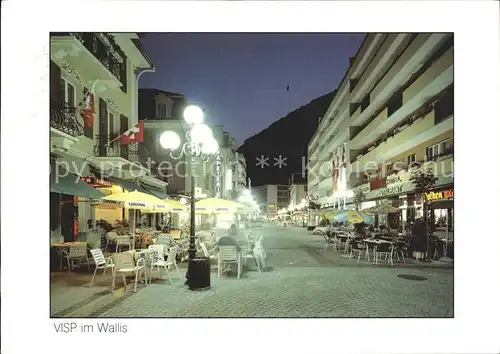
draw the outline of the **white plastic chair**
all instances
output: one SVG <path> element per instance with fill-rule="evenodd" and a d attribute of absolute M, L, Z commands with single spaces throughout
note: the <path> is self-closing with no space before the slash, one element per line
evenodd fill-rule
<path fill-rule="evenodd" d="M 115 232 L 111 231 L 105 234 L 106 243 L 104 251 L 106 251 L 108 248 L 109 244 L 116 240 L 116 239 L 118 236 L 119 235 Z"/>
<path fill-rule="evenodd" d="M 141 258 L 134 264 L 134 257 L 132 253 L 126 252 L 124 253 L 115 253 L 113 257 L 116 268 L 115 272 L 113 274 L 113 284 L 115 284 L 115 279 L 116 273 L 120 273 L 122 276 L 123 283 L 126 291 L 126 273 L 133 273 L 135 276 L 135 280 L 134 293 L 137 289 L 137 284 L 140 276 L 143 275 L 147 286 L 148 282 L 145 264 L 145 260 Z"/>
<path fill-rule="evenodd" d="M 385 243 L 379 243 L 376 248 L 375 260 L 375 264 L 379 264 L 377 263 L 383 259 L 381 259 L 382 257 L 380 256 L 385 256 L 385 262 L 386 260 L 389 264 L 393 265 L 393 259 L 394 247 L 392 243 L 387 243 L 383 242 Z"/>
<path fill-rule="evenodd" d="M 350 243 L 350 248 L 349 259 L 350 259 L 355 255 L 357 254 L 357 261 L 359 264 L 361 256 L 361 255 L 365 253 L 366 255 L 366 245 L 363 241 L 359 240 L 355 240 L 351 242 Z"/>
<path fill-rule="evenodd" d="M 337 245 L 335 237 L 328 237 L 328 235 L 327 234 L 323 234 L 324 239 L 325 241 L 323 249 L 323 253 L 324 251 L 326 253 L 329 247 L 332 246 L 332 248 L 335 252 L 337 249 Z"/>
<path fill-rule="evenodd" d="M 210 255 L 206 246 L 204 242 L 200 242 L 200 246 L 202 250 L 204 257 L 211 258 L 209 259 L 214 259 L 217 257 L 214 255 Z"/>
<path fill-rule="evenodd" d="M 222 269 L 222 264 L 237 264 L 238 270 L 237 276 L 240 280 L 241 270 L 241 260 L 240 255 L 237 250 L 237 246 L 220 246 L 218 256 L 218 278 L 221 279 Z"/>
<path fill-rule="evenodd" d="M 124 246 L 127 246 L 130 251 L 132 249 L 131 245 L 130 236 L 126 235 L 124 236 L 117 236 L 115 240 L 116 244 L 116 248 L 115 252 L 118 253 L 120 249 L 120 252 Z"/>
<path fill-rule="evenodd" d="M 176 262 L 176 258 L 177 254 L 181 251 L 179 247 L 175 246 L 173 247 L 171 247 L 168 253 L 167 259 L 166 261 L 167 265 L 167 269 L 168 271 L 169 267 L 173 265 L 177 272 L 180 280 L 181 279 L 182 279 Z"/>
<path fill-rule="evenodd" d="M 102 275 L 104 276 L 108 268 L 112 268 L 111 269 L 113 275 L 115 266 L 111 257 L 105 258 L 101 249 L 93 249 L 90 251 L 94 261 L 96 267 L 89 285 L 91 287 L 93 284 L 93 282 L 97 272 L 97 270 L 102 269 L 103 271 Z M 114 288 L 114 275 L 112 278 L 112 291 Z"/>
<path fill-rule="evenodd" d="M 258 266 L 260 273 L 264 268 L 265 270 L 265 261 L 267 257 L 266 253 L 263 247 L 262 242 L 263 237 L 261 236 L 254 246 L 253 253 L 255 259 Z"/>
<path fill-rule="evenodd" d="M 153 252 L 152 257 L 151 269 L 150 282 L 151 283 L 152 276 L 152 272 L 156 266 L 157 269 L 159 273 L 160 271 L 160 267 L 163 267 L 165 270 L 169 279 L 170 284 L 171 283 L 171 279 L 167 268 L 167 263 L 164 258 L 164 252 L 165 248 L 164 245 L 160 245 L 159 243 L 158 245 L 154 244 L 156 245 L 151 245 L 147 248 Z"/>
<path fill-rule="evenodd" d="M 81 245 L 69 246 L 68 251 L 61 250 L 62 256 L 67 259 L 68 265 L 68 271 L 71 272 L 71 269 L 76 266 L 75 262 L 81 263 L 82 261 L 86 261 L 90 272 L 90 266 L 88 258 L 87 249 L 87 244 L 85 243 Z"/>

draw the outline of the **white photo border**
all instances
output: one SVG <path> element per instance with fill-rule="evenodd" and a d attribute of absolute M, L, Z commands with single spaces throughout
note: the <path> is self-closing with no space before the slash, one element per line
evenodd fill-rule
<path fill-rule="evenodd" d="M 499 109 L 499 3 L 478 1 L 431 1 L 263 2 L 233 2 L 87 1 L 45 2 L 9 1 L 2 3 L 2 93 L 1 165 L 2 235 L 2 350 L 7 353 L 28 353 L 48 348 L 53 353 L 86 353 L 93 347 L 104 353 L 127 349 L 131 352 L 155 351 L 160 345 L 171 351 L 202 350 L 208 352 L 218 352 L 221 335 L 239 351 L 313 352 L 330 351 L 348 353 L 500 353 L 497 322 L 500 317 L 499 266 L 500 239 L 495 221 L 500 219 L 495 203 L 500 191 L 497 180 L 500 171 L 494 153 L 499 151 L 500 114 Z M 49 319 L 49 163 L 49 75 L 49 31 L 70 30 L 84 31 L 201 32 L 455 32 L 455 134 L 456 244 L 454 319 L 374 320 L 363 319 L 315 320 L 235 320 L 228 325 L 224 320 L 167 320 L 125 319 L 119 321 L 128 325 L 128 333 L 108 335 L 93 333 L 57 334 L 52 325 L 61 321 Z M 257 349 L 247 341 L 258 337 L 264 349 Z M 76 323 L 97 322 L 92 319 L 76 319 Z"/>

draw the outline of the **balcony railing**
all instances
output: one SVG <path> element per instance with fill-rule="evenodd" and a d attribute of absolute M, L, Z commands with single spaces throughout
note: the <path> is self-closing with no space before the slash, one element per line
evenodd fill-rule
<path fill-rule="evenodd" d="M 109 134 L 100 134 L 96 136 L 98 143 L 96 146 L 95 154 L 99 157 L 121 157 L 128 160 L 129 158 L 129 146 L 120 144 L 119 134 L 115 133 Z"/>
<path fill-rule="evenodd" d="M 120 145 L 119 133 L 111 133 L 113 134 L 99 135 L 95 135 L 98 143 L 95 147 L 95 153 L 97 157 L 119 157 L 141 165 L 149 169 L 148 165 L 149 161 L 145 154 L 140 152 L 138 143 L 136 143 L 125 145 Z"/>
<path fill-rule="evenodd" d="M 126 58 L 120 48 L 115 44 L 113 39 L 105 33 L 83 32 L 74 32 L 70 33 L 55 33 L 52 35 L 59 36 L 68 35 L 73 36 L 83 44 L 83 45 L 102 65 L 126 87 Z M 121 60 L 117 59 L 116 56 L 120 57 Z"/>
<path fill-rule="evenodd" d="M 52 100 L 50 103 L 50 123 L 51 127 L 56 129 L 71 136 L 75 137 L 83 135 L 84 129 L 83 125 L 77 121 L 77 108 L 68 106 L 66 103 L 57 102 Z"/>

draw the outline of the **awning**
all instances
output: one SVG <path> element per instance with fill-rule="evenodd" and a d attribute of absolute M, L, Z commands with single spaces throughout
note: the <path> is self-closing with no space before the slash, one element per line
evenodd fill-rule
<path fill-rule="evenodd" d="M 148 185 L 144 183 L 141 183 L 141 185 L 147 192 L 148 193 L 155 196 L 160 199 L 170 199 L 170 198 L 167 193 L 164 192 L 159 189 L 152 186 Z"/>
<path fill-rule="evenodd" d="M 91 198 L 94 199 L 99 199 L 105 195 L 99 191 L 88 184 L 80 180 L 80 176 L 71 173 L 67 173 L 60 165 L 59 171 L 65 173 L 61 173 L 61 176 L 55 176 L 51 178 L 51 187 L 49 191 L 64 194 Z"/>
<path fill-rule="evenodd" d="M 127 190 L 128 191 L 134 191 L 136 190 L 143 193 L 150 194 L 151 194 L 139 185 L 136 184 L 130 181 L 115 177 L 107 177 L 106 179 L 115 184 Z"/>
<path fill-rule="evenodd" d="M 56 187 L 53 183 L 51 183 L 50 188 L 50 192 L 57 193 L 62 193 L 62 191 L 57 188 Z"/>

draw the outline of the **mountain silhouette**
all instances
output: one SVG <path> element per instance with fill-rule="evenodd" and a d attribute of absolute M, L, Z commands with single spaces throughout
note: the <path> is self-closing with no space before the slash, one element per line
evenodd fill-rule
<path fill-rule="evenodd" d="M 293 173 L 308 174 L 304 167 L 307 163 L 307 154 L 308 144 L 317 129 L 319 118 L 324 116 L 337 91 L 336 90 L 317 98 L 295 110 L 273 123 L 267 128 L 245 140 L 238 150 L 245 156 L 247 163 L 247 175 L 251 180 L 252 187 L 267 184 L 288 184 Z"/>

